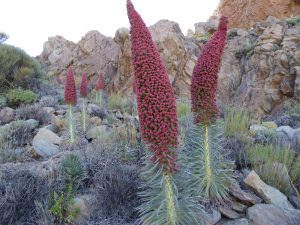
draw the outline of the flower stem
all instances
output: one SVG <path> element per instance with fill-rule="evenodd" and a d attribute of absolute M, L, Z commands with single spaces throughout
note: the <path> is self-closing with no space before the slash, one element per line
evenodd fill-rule
<path fill-rule="evenodd" d="M 68 104 L 68 109 L 69 129 L 70 139 L 71 143 L 74 143 L 75 139 L 75 136 L 73 124 L 73 109 L 71 104 Z"/>
<path fill-rule="evenodd" d="M 210 154 L 209 137 L 209 125 L 207 124 L 205 125 L 204 142 L 204 150 L 205 150 L 204 154 L 206 177 L 205 176 L 206 184 L 206 191 L 209 196 L 209 191 L 211 184 L 212 175 L 210 158 Z"/>
<path fill-rule="evenodd" d="M 86 98 L 82 98 L 82 115 L 83 127 L 83 131 L 86 132 L 87 126 L 87 121 L 85 120 L 87 120 L 86 116 L 87 118 L 86 111 Z"/>
<path fill-rule="evenodd" d="M 170 225 L 175 225 L 176 217 L 175 207 L 174 198 L 174 194 L 172 186 L 171 181 L 170 175 L 166 173 L 163 174 L 163 175 L 165 190 L 166 197 L 166 201 L 168 213 L 168 220 Z"/>

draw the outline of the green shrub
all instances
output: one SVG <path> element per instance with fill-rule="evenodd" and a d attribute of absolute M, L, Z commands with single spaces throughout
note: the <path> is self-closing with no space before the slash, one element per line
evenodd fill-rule
<path fill-rule="evenodd" d="M 20 88 L 16 89 L 12 89 L 8 90 L 5 94 L 6 99 L 7 97 L 7 102 L 9 106 L 18 106 L 22 104 L 27 104 L 35 102 L 37 99 L 37 94 L 29 90 L 24 90 Z"/>
<path fill-rule="evenodd" d="M 209 40 L 212 35 L 213 34 L 208 33 L 206 34 L 194 34 L 193 37 L 194 38 L 199 42 L 204 44 Z"/>
<path fill-rule="evenodd" d="M 128 97 L 121 96 L 120 94 L 116 93 L 111 93 L 109 97 L 108 98 L 108 108 L 114 110 L 119 110 L 124 113 L 125 112 L 129 113 L 130 114 L 136 114 L 135 104 L 133 99 Z"/>
<path fill-rule="evenodd" d="M 176 105 L 177 109 L 177 115 L 180 119 L 180 117 L 188 115 L 190 112 L 191 114 L 191 108 L 190 104 L 187 103 L 183 101 L 179 100 L 178 100 Z"/>
<path fill-rule="evenodd" d="M 295 16 L 297 17 L 292 17 L 287 19 L 286 21 L 289 25 L 293 26 L 300 22 L 300 16 Z"/>
<path fill-rule="evenodd" d="M 7 88 L 11 88 L 22 87 L 26 89 L 30 89 L 29 79 L 35 78 L 36 79 L 40 78 L 44 76 L 44 72 L 42 70 L 40 65 L 36 59 L 27 55 L 24 51 L 19 48 L 5 44 L 0 44 L 0 86 Z"/>
<path fill-rule="evenodd" d="M 292 190 L 292 184 L 296 184 L 299 182 L 300 164 L 300 160 L 296 158 L 296 153 L 289 149 L 281 149 L 270 144 L 268 145 L 263 145 L 257 144 L 255 145 L 249 145 L 246 149 L 247 158 L 248 162 L 261 178 L 264 181 L 268 184 L 275 187 L 287 195 L 291 194 Z"/>
<path fill-rule="evenodd" d="M 224 123 L 224 132 L 226 137 L 234 137 L 240 135 L 246 135 L 248 134 L 248 130 L 250 126 L 251 116 L 245 109 L 231 107 L 233 108 L 228 108 L 225 110 Z"/>
<path fill-rule="evenodd" d="M 7 102 L 6 97 L 5 96 L 1 94 L 0 97 L 0 107 L 2 107 L 6 106 Z"/>

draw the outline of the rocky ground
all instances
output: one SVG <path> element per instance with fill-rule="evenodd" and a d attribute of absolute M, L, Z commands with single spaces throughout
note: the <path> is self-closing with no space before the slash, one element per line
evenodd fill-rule
<path fill-rule="evenodd" d="M 76 145 L 69 144 L 66 132 L 66 107 L 49 95 L 32 105 L 22 106 L 17 109 L 5 107 L 0 110 L 0 120 L 2 124 L 0 131 L 3 144 L 7 144 L 7 140 L 17 148 L 10 146 L 0 153 L 1 162 L 0 169 L 3 183 L 7 182 L 7 176 L 18 176 L 25 171 L 30 174 L 24 175 L 47 181 L 47 186 L 31 184 L 30 189 L 39 188 L 51 191 L 50 184 L 56 184 L 62 181 L 62 169 L 65 161 L 71 155 L 77 156 L 83 166 L 84 174 L 79 183 L 68 210 L 78 208 L 78 213 L 68 222 L 78 224 L 132 224 L 137 215 L 133 207 L 139 202 L 137 194 L 140 182 L 137 173 L 141 165 L 142 147 L 139 143 L 138 118 L 130 114 L 120 107 L 116 109 L 109 109 L 105 107 L 100 107 L 91 100 L 88 104 L 89 127 L 85 134 L 78 125 Z M 265 183 L 252 168 L 238 164 L 239 158 L 233 157 L 234 167 L 234 181 L 230 189 L 229 197 L 226 201 L 214 206 L 209 205 L 201 215 L 205 224 L 234 225 L 269 225 L 299 224 L 300 218 L 300 200 L 294 190 L 288 197 L 277 189 Z M 290 115 L 278 116 L 271 121 L 251 125 L 249 129 L 251 136 L 251 144 L 268 142 L 279 144 L 283 148 L 290 145 L 299 155 L 300 143 L 300 115 Z M 2 220 L 9 224 L 21 224 L 29 220 L 23 212 L 22 205 L 14 204 L 9 201 L 10 185 L 0 186 L 2 193 L 2 213 L 15 217 L 12 223 L 8 223 L 3 216 Z M 26 196 L 26 201 L 35 201 L 42 205 L 38 215 L 34 215 L 35 222 L 25 224 L 50 224 L 56 221 L 44 202 L 47 197 L 38 197 L 40 192 L 36 190 L 34 196 L 20 195 L 18 201 Z M 5 139 L 4 132 L 14 127 L 17 119 L 21 119 L 25 125 L 24 129 L 19 125 L 18 129 L 11 132 L 12 138 Z M 114 185 L 114 189 L 106 188 L 102 176 L 111 176 L 112 182 L 108 185 Z M 111 196 L 120 196 L 120 191 L 127 187 L 131 188 L 122 196 L 127 202 L 116 200 Z M 76 120 L 80 124 L 81 114 L 80 106 L 76 106 L 74 112 Z M 117 211 L 117 214 L 110 213 L 109 209 L 99 210 L 100 205 L 107 204 Z M 18 182 L 25 182 L 15 177 L 11 182 L 15 182 L 19 189 L 24 191 Z M 105 193 L 109 196 L 99 196 L 99 193 Z M 289 177 L 288 172 L 285 176 L 289 184 Z M 237 147 L 230 144 L 232 150 Z M 41 195 L 48 196 L 43 191 Z M 28 188 L 26 182 L 23 187 Z M 124 211 L 123 207 L 130 208 Z M 3 212 L 9 208 L 9 212 Z"/>

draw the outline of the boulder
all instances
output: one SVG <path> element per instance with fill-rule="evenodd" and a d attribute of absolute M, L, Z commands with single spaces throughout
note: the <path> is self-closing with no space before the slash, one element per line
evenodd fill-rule
<path fill-rule="evenodd" d="M 86 223 L 92 212 L 92 208 L 91 204 L 92 200 L 93 197 L 88 195 L 81 195 L 83 196 L 79 196 L 75 197 L 73 202 L 69 208 L 70 211 L 78 211 L 78 212 L 75 217 L 72 217 L 72 221 L 76 224 L 81 223 Z"/>
<path fill-rule="evenodd" d="M 225 206 L 219 206 L 218 209 L 222 215 L 226 217 L 227 218 L 232 219 L 236 219 L 241 217 L 241 215 L 235 211 L 230 208 L 231 207 Z"/>
<path fill-rule="evenodd" d="M 221 214 L 218 210 L 212 209 L 212 211 L 213 212 L 209 213 L 205 211 L 204 210 L 200 212 L 201 221 L 205 221 L 205 224 L 208 225 L 214 225 L 218 223 L 221 219 Z"/>
<path fill-rule="evenodd" d="M 277 128 L 276 131 L 277 132 L 282 132 L 286 134 L 290 141 L 291 140 L 292 140 L 293 137 L 295 132 L 294 129 L 289 126 L 281 126 Z"/>
<path fill-rule="evenodd" d="M 221 225 L 250 225 L 249 221 L 247 220 L 249 219 L 243 218 L 239 219 L 237 219 L 226 222 Z"/>
<path fill-rule="evenodd" d="M 287 197 L 274 187 L 270 186 L 263 182 L 260 178 L 255 172 L 256 171 L 252 170 L 243 181 L 246 184 L 250 187 L 253 188 L 256 193 L 267 203 L 273 204 L 279 207 L 286 208 L 294 208 L 291 204 L 287 199 Z"/>
<path fill-rule="evenodd" d="M 262 200 L 258 197 L 255 195 L 245 191 L 241 189 L 240 185 L 236 182 L 233 182 L 229 190 L 229 193 L 241 202 L 247 205 L 252 205 L 257 204 L 262 202 Z"/>
<path fill-rule="evenodd" d="M 34 119 L 28 119 L 30 120 L 26 120 L 25 123 L 29 129 L 33 130 L 34 129 L 38 127 L 39 125 L 39 121 L 38 121 Z"/>
<path fill-rule="evenodd" d="M 280 208 L 273 204 L 257 204 L 247 209 L 247 217 L 249 220 L 250 224 L 257 225 L 299 225 L 300 217 L 300 211 L 295 209 L 287 208 Z"/>
<path fill-rule="evenodd" d="M 61 143 L 62 139 L 57 135 L 48 129 L 44 128 L 40 128 L 38 132 L 35 136 L 32 144 L 33 148 L 37 155 L 41 157 L 43 159 L 47 159 L 59 153 L 59 144 Z"/>
<path fill-rule="evenodd" d="M 4 107 L 4 108 L 0 110 L 0 124 L 5 124 L 10 122 L 14 120 L 15 116 L 15 110 L 11 108 L 7 107 Z"/>

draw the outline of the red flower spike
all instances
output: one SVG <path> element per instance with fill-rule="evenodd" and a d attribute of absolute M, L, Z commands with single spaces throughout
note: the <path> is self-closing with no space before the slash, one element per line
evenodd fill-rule
<path fill-rule="evenodd" d="M 220 67 L 223 52 L 226 42 L 226 36 L 227 30 L 228 18 L 223 15 L 220 19 L 219 25 L 217 30 L 206 44 L 202 49 L 200 53 L 196 64 L 193 71 L 192 77 L 191 88 L 192 110 L 195 114 L 195 122 L 209 124 L 216 120 L 219 114 L 219 110 L 216 104 L 216 96 L 218 81 L 218 74 Z"/>
<path fill-rule="evenodd" d="M 65 85 L 64 100 L 66 104 L 70 104 L 74 106 L 77 104 L 76 88 L 75 83 L 74 75 L 73 71 L 71 67 L 69 67 L 67 73 L 67 75 Z"/>
<path fill-rule="evenodd" d="M 80 93 L 81 97 L 82 97 L 86 98 L 88 95 L 88 89 L 87 85 L 88 81 L 87 82 L 87 77 L 86 73 L 83 73 L 80 86 Z"/>
<path fill-rule="evenodd" d="M 98 90 L 103 90 L 105 87 L 105 82 L 104 78 L 102 74 L 100 74 L 96 84 L 95 88 L 98 92 Z"/>
<path fill-rule="evenodd" d="M 174 173 L 176 170 L 176 160 L 174 150 L 177 146 L 178 142 L 178 123 L 176 111 L 176 103 L 174 93 L 165 68 L 163 64 L 158 51 L 152 39 L 149 31 L 141 17 L 137 12 L 130 0 L 127 0 L 127 11 L 129 20 L 131 27 L 131 41 L 132 61 L 134 72 L 134 79 L 136 84 L 137 106 L 140 123 L 142 137 L 145 142 L 154 153 L 153 159 L 150 161 L 160 163 L 165 171 Z"/>

